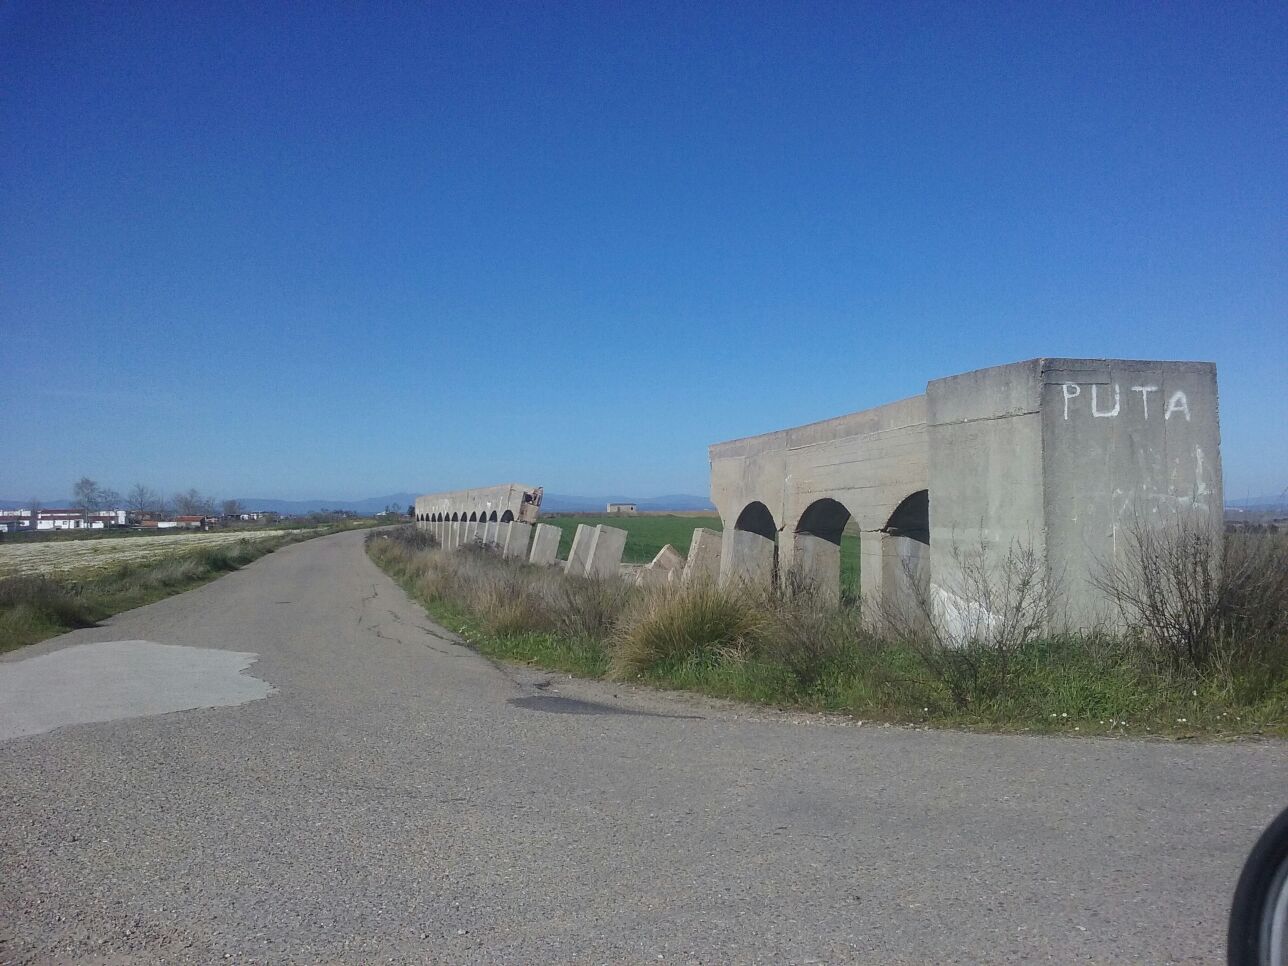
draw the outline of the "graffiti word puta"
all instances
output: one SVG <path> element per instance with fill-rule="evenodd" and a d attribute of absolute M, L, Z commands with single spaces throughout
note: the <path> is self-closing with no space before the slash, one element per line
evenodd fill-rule
<path fill-rule="evenodd" d="M 1120 384 L 1112 384 L 1112 406 L 1108 405 L 1108 398 L 1102 398 L 1101 389 L 1105 390 L 1104 397 L 1108 396 L 1108 386 L 1090 384 L 1090 398 L 1091 414 L 1097 418 L 1113 418 L 1120 414 L 1123 402 Z M 1173 393 L 1162 408 L 1162 419 L 1167 420 L 1176 414 L 1182 414 L 1187 422 L 1191 417 L 1186 394 L 1178 390 Z M 1151 413 L 1150 394 L 1159 392 L 1161 387 L 1154 385 L 1138 385 L 1129 387 L 1129 392 L 1138 394 L 1145 420 L 1149 420 Z M 1070 402 L 1083 394 L 1083 387 L 1077 383 L 1063 382 L 1062 387 L 1064 420 L 1069 420 Z M 1156 415 L 1162 401 L 1160 396 L 1154 400 L 1153 408 Z"/>

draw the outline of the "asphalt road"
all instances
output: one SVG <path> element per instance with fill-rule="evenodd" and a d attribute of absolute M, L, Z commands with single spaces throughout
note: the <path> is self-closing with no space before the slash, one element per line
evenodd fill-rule
<path fill-rule="evenodd" d="M 235 652 L 243 673 L 275 689 L 240 703 L 155 714 L 145 702 L 124 703 L 120 720 L 74 724 L 0 741 L 0 961 L 9 962 L 933 962 L 1219 962 L 1227 903 L 1244 853 L 1288 797 L 1288 747 L 1278 742 L 1213 745 L 991 736 L 833 723 L 499 667 L 455 644 L 364 557 L 358 532 L 292 545 L 210 585 L 6 657 L 0 677 L 35 657 L 89 642 L 136 641 Z"/>

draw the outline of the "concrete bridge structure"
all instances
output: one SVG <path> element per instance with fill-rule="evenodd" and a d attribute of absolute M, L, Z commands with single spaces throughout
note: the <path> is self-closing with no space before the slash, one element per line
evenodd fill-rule
<path fill-rule="evenodd" d="M 513 520 L 528 523 L 536 523 L 544 488 L 514 483 L 500 485 L 424 495 L 416 498 L 414 507 L 416 523 L 420 524 L 463 521 L 476 522 L 509 522 Z"/>
<path fill-rule="evenodd" d="M 724 524 L 719 579 L 759 585 L 804 580 L 828 594 L 838 593 L 841 537 L 848 527 L 860 534 L 860 599 L 901 607 L 918 592 L 951 608 L 962 602 L 962 551 L 989 557 L 994 566 L 1015 548 L 1029 548 L 1061 592 L 1062 620 L 1085 627 L 1108 615 L 1107 603 L 1089 580 L 1104 563 L 1122 555 L 1126 528 L 1182 518 L 1221 536 L 1223 500 L 1215 365 L 1203 363 L 1060 358 L 1032 360 L 929 381 L 922 395 L 837 418 L 710 446 L 711 495 Z"/>

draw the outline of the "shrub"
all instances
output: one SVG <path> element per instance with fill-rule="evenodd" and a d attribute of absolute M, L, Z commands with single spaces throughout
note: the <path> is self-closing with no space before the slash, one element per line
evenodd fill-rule
<path fill-rule="evenodd" d="M 757 635 L 765 626 L 766 618 L 763 610 L 753 606 L 745 595 L 703 583 L 693 587 L 681 589 L 662 588 L 641 598 L 637 605 L 625 613 L 611 641 L 610 675 L 618 679 L 638 675 L 665 665 L 673 665 L 686 661 L 713 661 L 721 657 L 743 656 L 753 645 Z"/>
<path fill-rule="evenodd" d="M 1119 558 L 1104 563 L 1092 582 L 1112 600 L 1130 633 L 1173 671 L 1202 671 L 1234 661 L 1282 659 L 1284 639 L 1288 631 L 1288 541 L 1276 535 L 1232 534 L 1222 538 L 1200 520 L 1179 515 L 1164 525 L 1149 525 L 1137 519 L 1122 532 L 1123 550 Z"/>

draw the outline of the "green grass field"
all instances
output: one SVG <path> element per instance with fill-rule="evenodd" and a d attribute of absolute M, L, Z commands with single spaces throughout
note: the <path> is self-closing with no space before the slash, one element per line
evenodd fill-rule
<path fill-rule="evenodd" d="M 593 526 L 602 524 L 626 530 L 629 534 L 623 556 L 625 563 L 647 563 L 668 543 L 683 555 L 687 555 L 694 529 L 701 527 L 722 532 L 722 522 L 718 516 L 656 515 L 623 516 L 603 514 L 544 516 L 540 522 L 558 526 L 563 530 L 559 552 L 561 560 L 567 557 L 578 524 Z M 857 533 L 847 532 L 841 540 L 841 579 L 843 589 L 857 590 L 859 567 L 859 537 Z"/>

